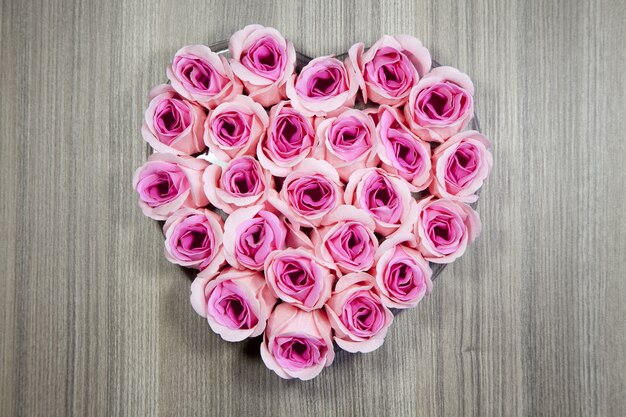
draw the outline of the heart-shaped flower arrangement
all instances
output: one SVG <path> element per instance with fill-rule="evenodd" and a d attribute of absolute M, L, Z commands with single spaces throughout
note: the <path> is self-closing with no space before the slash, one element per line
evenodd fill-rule
<path fill-rule="evenodd" d="M 312 379 L 334 360 L 334 343 L 348 352 L 370 352 L 381 346 L 394 317 L 390 309 L 414 308 L 432 288 L 433 266 L 441 267 L 461 256 L 480 231 L 480 218 L 470 206 L 492 167 L 489 141 L 476 130 L 463 130 L 473 121 L 473 83 L 467 75 L 451 67 L 433 67 L 429 51 L 414 36 L 384 36 L 366 51 L 362 43 L 353 45 L 343 60 L 330 56 L 306 59 L 275 29 L 251 24 L 233 35 L 228 44 L 228 57 L 200 44 L 179 49 L 166 73 L 170 83 L 152 89 L 141 136 L 155 149 L 148 161 L 136 171 L 133 181 L 144 215 L 164 222 L 165 257 L 173 263 L 200 271 L 191 286 L 191 305 L 225 341 L 237 341 L 262 335 L 261 356 L 266 365 L 283 378 Z"/>

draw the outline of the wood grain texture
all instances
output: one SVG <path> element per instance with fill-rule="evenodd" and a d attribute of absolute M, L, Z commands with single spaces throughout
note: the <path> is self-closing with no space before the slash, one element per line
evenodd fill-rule
<path fill-rule="evenodd" d="M 3 235 L 0 241 L 0 416 L 140 415 L 307 416 L 501 416 L 626 416 L 626 221 L 626 174 L 622 164 L 626 155 L 626 6 L 622 0 L 573 1 L 569 0 L 310 1 L 290 2 L 207 0 L 159 0 L 112 2 L 89 0 L 2 0 L 0 11 L 0 219 Z M 254 345 L 223 343 L 188 306 L 189 280 L 181 270 L 167 263 L 162 254 L 162 238 L 155 223 L 142 217 L 131 184 L 132 171 L 147 159 L 148 150 L 139 133 L 148 88 L 165 80 L 164 67 L 181 45 L 221 40 L 251 21 L 277 27 L 305 53 L 312 56 L 344 51 L 356 40 L 370 44 L 383 33 L 410 33 L 422 39 L 438 61 L 458 67 L 471 75 L 477 86 L 476 104 L 483 130 L 494 142 L 495 169 L 478 205 L 485 227 L 478 242 L 437 280 L 433 294 L 414 310 L 398 316 L 383 348 L 365 355 L 339 354 L 335 364 L 310 383 L 281 380 L 263 367 Z"/>

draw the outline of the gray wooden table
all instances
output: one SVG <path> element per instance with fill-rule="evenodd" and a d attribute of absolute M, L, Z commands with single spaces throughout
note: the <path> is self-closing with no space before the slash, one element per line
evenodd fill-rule
<path fill-rule="evenodd" d="M 0 416 L 136 415 L 311 416 L 472 416 L 626 416 L 626 175 L 626 6 L 622 0 L 574 1 L 529 0 L 431 1 L 307 1 L 302 4 L 254 1 L 200 0 L 189 1 L 2 0 L 0 10 Z M 357 40 L 370 44 L 383 33 L 409 33 L 421 38 L 438 61 L 459 67 L 474 78 L 477 88 L 476 104 L 484 132 L 494 141 L 495 168 L 479 204 L 485 230 L 476 245 L 436 281 L 433 294 L 416 309 L 399 316 L 383 347 L 370 355 L 339 355 L 335 364 L 312 382 L 283 381 L 265 369 L 253 345 L 224 343 L 188 306 L 189 279 L 163 258 L 161 236 L 155 223 L 141 216 L 130 182 L 133 170 L 147 158 L 148 150 L 139 133 L 148 88 L 164 80 L 164 68 L 180 45 L 221 40 L 251 21 L 277 27 L 310 56 L 342 52 Z"/>

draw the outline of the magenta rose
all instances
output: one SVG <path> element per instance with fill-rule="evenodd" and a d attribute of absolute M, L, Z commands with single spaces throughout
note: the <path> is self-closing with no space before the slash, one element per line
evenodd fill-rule
<path fill-rule="evenodd" d="M 376 350 L 383 344 L 387 331 L 393 320 L 393 315 L 389 309 L 383 305 L 373 277 L 365 273 L 352 273 L 343 276 L 337 281 L 335 289 L 331 297 L 326 304 L 325 308 L 335 335 L 334 339 L 340 348 L 352 353 L 359 352 L 367 353 Z"/>
<path fill-rule="evenodd" d="M 477 192 L 489 175 L 493 164 L 492 156 L 489 150 L 491 144 L 485 136 L 476 131 L 464 131 L 454 135 L 437 147 L 433 155 L 434 175 L 434 180 L 429 188 L 432 194 L 442 198 L 450 198 L 469 203 L 475 202 L 478 198 Z"/>
<path fill-rule="evenodd" d="M 241 94 L 243 87 L 233 74 L 228 61 L 214 52 L 208 47 L 203 45 L 192 45 L 184 47 L 177 51 L 172 63 L 167 69 L 167 76 L 173 88 L 183 97 L 189 100 L 198 102 L 205 107 L 211 109 L 215 107 L 221 102 L 231 100 L 236 94 Z"/>
<path fill-rule="evenodd" d="M 472 81 L 467 75 L 452 67 L 443 66 L 435 68 L 420 80 L 411 91 L 408 102 L 404 109 L 409 128 L 418 136 L 424 140 L 431 142 L 442 142 L 465 128 L 473 116 L 473 99 L 474 87 Z"/>
<path fill-rule="evenodd" d="M 317 376 L 324 368 L 332 364 L 334 357 L 332 338 L 332 331 L 326 313 L 320 309 L 308 312 L 286 303 L 282 303 L 275 308 L 268 321 L 263 342 L 261 346 L 261 357 L 267 367 L 272 370 L 279 376 L 286 379 L 297 378 L 304 380 L 309 380 Z"/>
<path fill-rule="evenodd" d="M 261 335 L 266 328 L 266 324 L 276 300 L 261 274 L 255 271 L 228 268 L 220 273 L 217 277 L 205 277 L 203 272 L 192 282 L 190 300 L 193 308 L 201 317 L 206 318 L 212 330 L 227 341 L 234 342 Z"/>
<path fill-rule="evenodd" d="M 155 220 L 166 220 L 170 215 L 183 206 L 193 208 L 205 207 L 209 202 L 203 190 L 202 175 L 207 165 L 207 161 L 187 156 L 178 156 L 171 154 L 156 153 L 151 155 L 146 163 L 135 171 L 133 178 L 133 185 L 139 196 L 139 205 L 145 215 Z"/>
<path fill-rule="evenodd" d="M 431 57 L 429 52 L 416 37 L 405 35 L 393 36 L 385 35 L 365 52 L 363 43 L 358 43 L 352 46 L 349 51 L 350 62 L 356 72 L 358 81 L 363 95 L 363 99 L 366 103 L 370 100 L 376 103 L 395 106 L 404 104 L 407 100 L 411 89 L 431 68 Z"/>
<path fill-rule="evenodd" d="M 251 24 L 231 36 L 229 43 L 229 50 L 231 57 L 231 66 L 234 73 L 243 83 L 249 96 L 265 107 L 269 107 L 277 103 L 286 97 L 285 84 L 294 72 L 295 67 L 296 55 L 293 44 L 285 39 L 276 29 L 255 24 Z"/>

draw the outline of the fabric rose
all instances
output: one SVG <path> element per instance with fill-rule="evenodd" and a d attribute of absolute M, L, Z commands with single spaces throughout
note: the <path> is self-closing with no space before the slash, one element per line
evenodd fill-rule
<path fill-rule="evenodd" d="M 245 270 L 238 270 L 230 268 L 223 271 L 216 277 L 205 277 L 203 272 L 192 282 L 190 299 L 192 306 L 196 313 L 207 320 L 212 330 L 217 333 L 226 341 L 235 342 L 261 335 L 266 328 L 266 324 L 276 300 L 266 283 L 263 275 L 255 271 Z"/>
<path fill-rule="evenodd" d="M 409 128 L 418 136 L 424 140 L 431 142 L 443 142 L 451 136 L 465 128 L 473 116 L 473 100 L 474 86 L 469 76 L 452 67 L 442 66 L 434 69 L 420 80 L 411 91 L 408 102 L 404 109 Z"/>
<path fill-rule="evenodd" d="M 286 40 L 276 29 L 255 24 L 251 24 L 231 36 L 229 43 L 229 51 L 232 58 L 230 62 L 233 72 L 243 83 L 249 96 L 265 107 L 269 107 L 277 103 L 286 97 L 285 84 L 294 72 L 296 59 L 295 49 L 292 42 Z"/>
<path fill-rule="evenodd" d="M 155 151 L 162 153 L 169 153 L 181 155 L 191 155 L 201 152 L 206 148 L 202 139 L 204 130 L 203 125 L 206 117 L 205 110 L 201 107 L 183 99 L 170 85 L 160 85 L 153 88 L 149 94 L 150 102 L 145 112 L 144 122 L 141 131 L 144 140 L 150 144 Z"/>
<path fill-rule="evenodd" d="M 347 70 L 343 62 L 330 56 L 314 58 L 303 68 L 297 76 L 293 75 L 287 83 L 286 92 L 294 107 L 307 116 L 333 116 L 343 109 L 354 106 L 358 85 L 355 73 L 351 70 Z"/>
<path fill-rule="evenodd" d="M 313 253 L 304 249 L 288 249 L 271 252 L 265 262 L 265 278 L 273 292 L 279 299 L 307 311 L 321 308 L 330 296 L 332 287 L 335 277 L 331 270 L 316 259 Z"/>
<path fill-rule="evenodd" d="M 489 175 L 493 164 L 493 159 L 489 149 L 491 145 L 488 139 L 477 131 L 463 131 L 453 136 L 437 147 L 433 155 L 434 175 L 434 180 L 429 188 L 432 194 L 442 198 L 450 198 L 469 203 L 477 201 L 478 197 L 477 192 Z"/>
<path fill-rule="evenodd" d="M 226 58 L 220 56 L 204 45 L 191 45 L 181 48 L 175 55 L 172 63 L 167 69 L 167 76 L 172 86 L 180 95 L 189 100 L 198 102 L 205 107 L 211 109 L 215 107 L 221 102 L 231 100 L 236 94 L 241 94 L 243 87 L 235 77 Z"/>
<path fill-rule="evenodd" d="M 367 353 L 376 350 L 383 344 L 387 331 L 393 320 L 393 315 L 389 309 L 383 305 L 373 277 L 365 273 L 353 273 L 342 276 L 337 282 L 334 292 L 325 307 L 331 325 L 335 335 L 334 339 L 340 348 L 352 353 L 359 352 Z"/>
<path fill-rule="evenodd" d="M 261 357 L 267 367 L 272 370 L 279 376 L 286 379 L 297 378 L 304 380 L 309 380 L 315 377 L 326 367 L 331 365 L 334 359 L 334 353 L 332 339 L 332 331 L 326 313 L 319 309 L 308 312 L 286 303 L 282 303 L 275 308 L 268 321 L 263 342 L 261 346 Z"/>
<path fill-rule="evenodd" d="M 264 135 L 269 123 L 269 118 L 262 106 L 246 96 L 238 95 L 231 101 L 222 103 L 209 113 L 209 117 L 206 119 L 204 131 L 204 141 L 216 158 L 225 162 L 242 155 L 254 155 L 256 151 L 256 146 L 258 142 Z"/>
<path fill-rule="evenodd" d="M 285 177 L 294 167 L 311 154 L 315 144 L 315 132 L 312 125 L 312 120 L 294 109 L 289 102 L 283 101 L 270 109 L 270 125 L 266 136 L 257 145 L 257 156 L 262 166 L 271 172 L 273 176 Z"/>
<path fill-rule="evenodd" d="M 283 222 L 273 213 L 264 209 L 262 204 L 250 207 L 242 208 L 235 211 L 226 219 L 224 227 L 224 251 L 227 262 L 235 268 L 246 268 L 256 270 L 262 270 L 266 258 L 272 251 L 284 248 L 287 231 Z"/>
<path fill-rule="evenodd" d="M 396 105 L 404 104 L 407 100 L 411 89 L 430 69 L 432 63 L 430 53 L 417 38 L 406 35 L 393 36 L 385 35 L 365 52 L 363 43 L 357 43 L 350 48 L 349 53 L 351 65 L 355 70 L 365 103 L 369 100 L 379 104 Z"/>
<path fill-rule="evenodd" d="M 155 220 L 166 220 L 170 215 L 183 206 L 194 208 L 202 207 L 208 205 L 208 200 L 203 190 L 202 177 L 203 172 L 208 164 L 204 160 L 186 156 L 178 156 L 170 154 L 155 153 L 151 155 L 146 163 L 135 171 L 133 178 L 133 186 L 139 195 L 139 205 L 145 215 Z"/>

